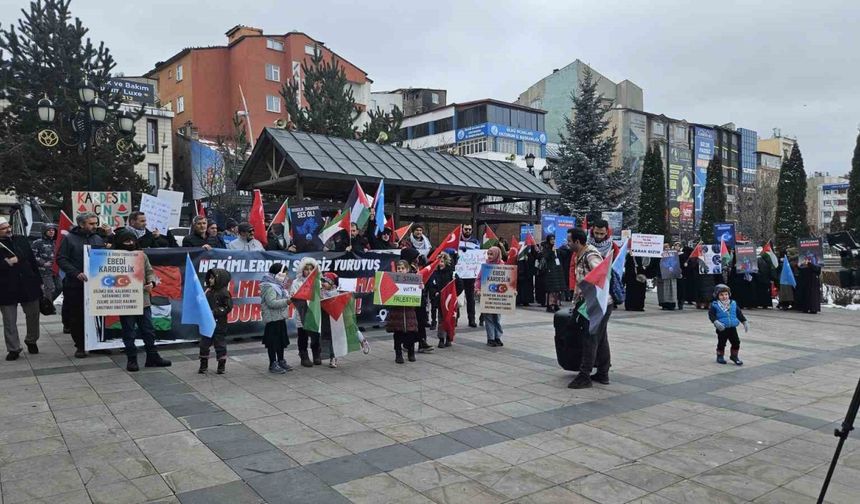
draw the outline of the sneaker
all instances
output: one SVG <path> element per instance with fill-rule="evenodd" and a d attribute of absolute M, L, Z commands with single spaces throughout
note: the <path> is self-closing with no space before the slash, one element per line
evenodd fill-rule
<path fill-rule="evenodd" d="M 609 385 L 610 383 L 608 376 L 608 374 L 600 373 L 599 372 L 592 375 L 591 374 L 591 379 L 594 383 L 595 381 L 604 385 Z"/>
<path fill-rule="evenodd" d="M 332 368 L 336 368 L 338 367 L 338 363 L 337 358 L 334 358 L 330 359 L 329 367 Z"/>
<path fill-rule="evenodd" d="M 75 351 L 74 356 L 76 358 L 86 358 L 88 355 L 86 351 L 78 349 L 78 350 Z"/>
<path fill-rule="evenodd" d="M 270 373 L 277 374 L 285 374 L 286 372 L 284 369 L 279 366 L 277 362 L 272 362 L 274 363 L 271 363 L 268 369 Z"/>
<path fill-rule="evenodd" d="M 501 347 L 505 346 L 504 345 L 503 343 L 499 338 L 495 339 L 496 346 Z"/>
<path fill-rule="evenodd" d="M 576 377 L 576 378 L 569 383 L 567 388 L 573 389 L 577 389 L 592 388 L 593 384 L 591 379 L 589 375 L 580 373 Z"/>
<path fill-rule="evenodd" d="M 16 352 L 8 352 L 6 357 L 5 360 L 8 361 L 14 361 L 18 359 L 19 357 L 20 351 Z"/>
<path fill-rule="evenodd" d="M 718 355 L 716 358 L 716 362 L 720 364 L 727 364 L 727 362 L 724 357 L 723 355 Z"/>
<path fill-rule="evenodd" d="M 27 350 L 29 354 L 37 354 L 39 353 L 39 349 L 36 343 L 26 343 Z"/>
<path fill-rule="evenodd" d="M 277 361 L 278 365 L 285 371 L 288 372 L 293 370 L 293 368 L 286 363 L 285 359 L 282 359 Z"/>
<path fill-rule="evenodd" d="M 740 357 L 735 356 L 731 356 L 730 359 L 731 360 L 738 366 L 742 366 L 743 365 L 743 361 L 738 358 Z"/>
<path fill-rule="evenodd" d="M 126 370 L 129 372 L 138 372 L 139 370 L 139 365 L 136 359 L 136 358 L 132 360 L 130 359 L 127 363 Z M 201 368 L 202 370 L 202 366 L 201 364 Z"/>
<path fill-rule="evenodd" d="M 446 343 L 444 338 L 440 338 L 438 343 L 437 348 L 444 348 L 446 347 Z"/>
<path fill-rule="evenodd" d="M 371 352 L 371 348 L 369 343 L 366 339 L 362 339 L 360 342 L 361 349 L 362 353 L 366 355 L 370 353 Z"/>
<path fill-rule="evenodd" d="M 488 340 L 487 342 L 487 346 L 494 347 L 498 346 L 496 340 Z"/>

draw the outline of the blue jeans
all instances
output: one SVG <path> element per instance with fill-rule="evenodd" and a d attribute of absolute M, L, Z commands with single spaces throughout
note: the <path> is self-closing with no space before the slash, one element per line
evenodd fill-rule
<path fill-rule="evenodd" d="M 503 332 L 501 325 L 501 314 L 483 314 L 484 321 L 484 325 L 486 332 L 488 341 L 499 340 Z"/>
<path fill-rule="evenodd" d="M 152 354 L 157 353 L 155 345 L 155 333 L 151 318 L 151 307 L 145 307 L 142 315 L 132 315 L 120 316 L 120 321 L 122 328 L 122 337 L 126 354 L 129 359 L 137 357 L 137 349 L 135 345 L 136 333 L 135 328 L 139 329 L 140 336 L 144 343 L 145 350 L 147 354 Z"/>

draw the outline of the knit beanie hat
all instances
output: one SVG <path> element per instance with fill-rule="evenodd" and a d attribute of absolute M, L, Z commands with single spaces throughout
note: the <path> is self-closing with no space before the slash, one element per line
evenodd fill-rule
<path fill-rule="evenodd" d="M 713 298 L 717 299 L 720 293 L 725 292 L 729 293 L 731 296 L 731 290 L 727 285 L 723 284 L 719 284 L 715 286 Z"/>

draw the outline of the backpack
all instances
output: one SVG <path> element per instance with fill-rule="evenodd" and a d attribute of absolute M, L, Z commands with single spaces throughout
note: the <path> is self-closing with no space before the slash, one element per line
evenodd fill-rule
<path fill-rule="evenodd" d="M 610 289 L 610 293 L 614 303 L 617 304 L 621 304 L 625 302 L 626 294 L 626 290 L 621 278 L 615 270 L 611 270 Z"/>

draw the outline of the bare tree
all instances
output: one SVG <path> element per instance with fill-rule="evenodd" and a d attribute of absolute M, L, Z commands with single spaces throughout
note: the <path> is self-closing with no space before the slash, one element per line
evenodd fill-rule
<path fill-rule="evenodd" d="M 773 231 L 776 218 L 777 186 L 769 181 L 758 178 L 755 187 L 755 192 L 742 192 L 740 200 L 739 229 L 754 242 L 760 244 L 773 238 Z"/>
<path fill-rule="evenodd" d="M 212 163 L 200 163 L 192 168 L 196 187 L 202 194 L 202 198 L 208 203 L 208 207 L 225 218 L 239 218 L 245 197 L 236 189 L 236 181 L 242 169 L 249 154 L 249 144 L 243 119 L 237 113 L 233 118 L 233 131 L 230 136 L 217 138 Z"/>

